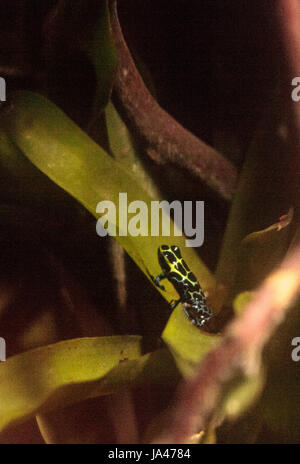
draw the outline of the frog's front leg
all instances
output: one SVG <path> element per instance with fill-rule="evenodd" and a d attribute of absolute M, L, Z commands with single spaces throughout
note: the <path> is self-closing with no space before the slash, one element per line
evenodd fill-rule
<path fill-rule="evenodd" d="M 166 278 L 166 274 L 167 273 L 163 272 L 156 277 L 151 276 L 152 279 L 156 286 L 163 290 L 165 290 L 165 287 L 161 284 L 161 280 L 165 279 Z"/>

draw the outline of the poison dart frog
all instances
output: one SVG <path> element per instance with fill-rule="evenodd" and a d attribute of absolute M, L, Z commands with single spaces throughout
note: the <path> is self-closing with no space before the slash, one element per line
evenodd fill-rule
<path fill-rule="evenodd" d="M 152 279 L 156 286 L 157 286 L 163 290 L 166 290 L 160 281 L 167 278 L 179 294 L 180 298 L 175 301 L 171 301 L 171 308 L 174 309 L 179 303 L 183 303 L 183 310 L 190 321 L 197 327 L 201 327 L 214 315 L 206 303 L 206 297 L 197 280 L 182 257 L 179 247 L 175 246 L 161 245 L 158 249 L 158 260 L 163 272 L 156 277 L 151 276 Z"/>

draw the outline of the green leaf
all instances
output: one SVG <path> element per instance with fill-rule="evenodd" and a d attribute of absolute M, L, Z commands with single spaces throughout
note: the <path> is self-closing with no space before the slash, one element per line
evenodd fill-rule
<path fill-rule="evenodd" d="M 12 141 L 32 163 L 57 184 L 80 202 L 97 218 L 96 207 L 99 201 L 106 200 L 112 201 L 116 207 L 116 218 L 117 234 L 116 238 L 136 263 L 148 277 L 148 271 L 153 275 L 160 274 L 160 269 L 157 258 L 157 249 L 163 243 L 176 245 L 185 250 L 185 258 L 200 281 L 204 289 L 213 289 L 215 285 L 215 280 L 206 267 L 201 261 L 193 248 L 185 247 L 185 238 L 181 236 L 174 236 L 172 224 L 170 236 L 120 236 L 118 219 L 119 215 L 119 193 L 126 192 L 128 197 L 128 203 L 137 200 L 145 201 L 150 212 L 152 199 L 139 184 L 134 175 L 114 160 L 100 147 L 92 140 L 56 106 L 42 96 L 29 92 L 20 92 L 11 98 L 11 106 L 1 115 L 0 126 L 9 136 Z M 171 285 L 167 283 L 165 297 L 170 300 L 176 297 L 176 293 Z M 169 221 L 169 215 L 162 213 L 162 222 Z M 109 228 L 115 224 L 109 222 Z"/>
<path fill-rule="evenodd" d="M 174 383 L 178 380 L 178 375 L 170 356 L 165 350 L 161 350 L 141 356 L 141 347 L 142 339 L 138 336 L 114 336 L 110 337 L 82 338 L 69 340 L 31 350 L 12 357 L 0 364 L 0 395 L 2 399 L 0 406 L 0 430 L 16 422 L 23 421 L 38 413 L 47 411 L 66 406 L 84 399 L 112 393 L 137 383 L 150 382 L 159 384 Z"/>
<path fill-rule="evenodd" d="M 183 312 L 181 303 L 173 312 L 162 335 L 163 340 L 165 341 L 173 355 L 178 368 L 185 377 L 193 374 L 195 368 L 206 354 L 218 344 L 220 340 L 220 336 L 207 333 L 194 326 L 188 319 Z"/>

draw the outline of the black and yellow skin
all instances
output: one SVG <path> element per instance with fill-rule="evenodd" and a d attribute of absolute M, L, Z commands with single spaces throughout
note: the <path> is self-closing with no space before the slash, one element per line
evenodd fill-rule
<path fill-rule="evenodd" d="M 167 278 L 176 290 L 180 297 L 177 301 L 171 303 L 172 308 L 176 307 L 178 303 L 183 303 L 183 308 L 187 316 L 193 324 L 199 327 L 203 326 L 213 315 L 206 303 L 206 297 L 197 280 L 197 279 L 182 257 L 179 247 L 175 246 L 161 245 L 158 249 L 158 259 L 163 272 L 155 278 L 153 278 L 154 283 L 160 288 L 165 290 L 164 286 L 160 283 L 162 279 Z"/>

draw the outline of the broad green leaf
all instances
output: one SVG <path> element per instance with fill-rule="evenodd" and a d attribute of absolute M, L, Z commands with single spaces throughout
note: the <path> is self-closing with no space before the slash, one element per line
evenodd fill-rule
<path fill-rule="evenodd" d="M 205 331 L 195 327 L 186 317 L 180 304 L 173 312 L 162 335 L 163 340 L 165 341 L 174 357 L 174 358 L 179 369 L 184 376 L 188 376 L 193 374 L 195 368 L 206 354 L 218 344 L 220 340 L 220 336 L 207 333 Z"/>
<path fill-rule="evenodd" d="M 155 276 L 161 271 L 157 259 L 157 248 L 163 243 L 176 245 L 184 249 L 185 258 L 205 289 L 213 289 L 215 285 L 214 279 L 204 264 L 199 259 L 194 249 L 185 246 L 185 238 L 181 236 L 174 236 L 172 224 L 170 236 L 119 236 L 121 228 L 118 220 L 119 216 L 119 193 L 127 193 L 127 203 L 137 200 L 143 200 L 147 205 L 149 213 L 152 199 L 138 183 L 135 176 L 114 160 L 100 147 L 92 140 L 56 106 L 42 96 L 29 92 L 18 92 L 11 100 L 11 106 L 1 115 L 0 124 L 0 129 L 6 131 L 12 141 L 31 162 L 58 185 L 69 193 L 89 210 L 97 218 L 96 207 L 101 200 L 110 200 L 116 205 L 116 220 L 117 234 L 116 238 L 147 276 L 149 272 Z M 177 296 L 171 285 L 167 283 L 167 292 L 163 295 L 170 300 Z M 162 213 L 162 222 L 169 222 L 169 215 Z M 108 224 L 109 229 L 114 226 L 113 221 Z"/>
<path fill-rule="evenodd" d="M 149 382 L 160 384 L 177 381 L 178 377 L 169 354 L 164 350 L 141 356 L 141 347 L 142 339 L 138 336 L 114 336 L 110 337 L 82 338 L 69 340 L 31 350 L 12 357 L 0 364 L 0 395 L 3 400 L 0 404 L 0 430 L 16 422 L 25 420 L 38 413 L 47 411 L 66 406 L 84 399 L 112 393 L 138 383 Z"/>

